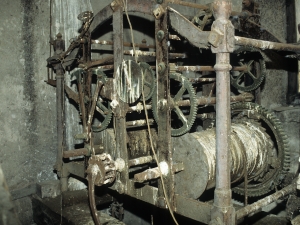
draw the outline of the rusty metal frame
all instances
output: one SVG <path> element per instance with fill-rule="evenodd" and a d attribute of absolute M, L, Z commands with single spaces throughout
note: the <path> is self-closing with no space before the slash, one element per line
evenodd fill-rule
<path fill-rule="evenodd" d="M 167 5 L 171 3 L 182 5 L 184 1 L 159 1 L 160 5 L 156 1 L 142 0 L 127 0 L 127 12 L 141 12 L 149 15 L 153 15 L 153 10 L 159 10 L 159 15 L 155 15 L 155 46 L 150 46 L 156 48 L 157 95 L 158 109 L 158 154 L 159 162 L 167 162 L 169 175 L 164 177 L 167 195 L 172 211 L 200 222 L 207 223 L 220 221 L 224 224 L 234 224 L 235 220 L 247 215 L 255 209 L 271 202 L 265 199 L 252 205 L 247 206 L 235 212 L 231 202 L 229 152 L 230 108 L 230 101 L 247 101 L 252 100 L 254 96 L 235 96 L 230 98 L 229 73 L 231 66 L 229 60 L 229 56 L 232 51 L 240 46 L 246 46 L 264 49 L 269 49 L 296 52 L 300 52 L 300 46 L 289 44 L 284 44 L 234 36 L 232 30 L 231 23 L 228 19 L 231 13 L 231 0 L 215 0 L 210 6 L 214 12 L 216 20 L 211 31 L 202 31 L 178 12 Z M 172 159 L 171 129 L 169 68 L 169 61 L 168 42 L 169 36 L 168 29 L 169 25 L 193 45 L 200 48 L 207 48 L 211 47 L 217 58 L 214 69 L 210 67 L 204 68 L 210 71 L 216 70 L 217 98 L 205 98 L 197 100 L 199 104 L 216 104 L 217 138 L 217 173 L 214 205 L 204 203 L 183 197 L 174 193 L 174 167 Z M 126 121 L 126 113 L 130 111 L 128 104 L 124 103 L 117 97 L 118 104 L 114 111 L 114 126 L 116 137 L 117 156 L 125 161 L 125 167 L 119 174 L 115 183 L 111 188 L 122 193 L 163 208 L 167 207 L 161 183 L 159 182 L 158 188 L 147 185 L 141 188 L 137 189 L 133 180 L 129 179 L 129 168 L 133 162 L 128 160 Z M 88 156 L 92 150 L 87 147 L 64 153 L 63 101 L 64 87 L 64 69 L 57 67 L 56 71 L 58 136 L 58 151 L 56 167 L 62 179 L 63 189 L 66 189 L 66 177 L 70 173 L 84 178 L 86 165 L 82 163 L 71 162 L 64 164 L 60 159 L 83 155 Z M 115 0 L 95 15 L 89 29 L 91 35 L 105 22 L 112 17 L 114 42 L 113 40 L 114 64 L 108 68 L 114 69 L 114 79 L 118 66 L 122 63 L 124 50 L 123 33 L 123 13 L 124 9 L 121 1 Z M 82 104 L 84 130 L 86 128 L 86 110 L 83 97 L 83 85 L 90 85 L 90 79 L 84 84 L 79 83 L 79 95 L 74 97 Z M 94 40 L 88 40 L 88 45 L 85 46 L 85 55 L 83 64 L 90 65 L 99 64 L 91 61 L 89 49 L 92 42 L 98 43 Z M 293 191 L 295 186 L 290 186 L 272 195 L 272 200 L 277 199 Z M 190 4 L 189 7 L 203 7 L 197 4 Z M 180 105 L 188 105 L 188 102 L 182 101 Z M 87 77 L 91 79 L 90 72 Z M 87 94 L 91 97 L 89 89 Z M 206 10 L 209 6 L 203 6 Z M 124 44 L 130 46 L 130 43 Z M 242 70 L 245 68 L 237 68 Z"/>

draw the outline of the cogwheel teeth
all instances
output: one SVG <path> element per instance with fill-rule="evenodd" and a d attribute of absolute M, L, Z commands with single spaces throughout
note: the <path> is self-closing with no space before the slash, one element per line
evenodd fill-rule
<path fill-rule="evenodd" d="M 176 104 L 179 99 L 176 98 L 177 95 L 173 98 L 174 103 L 175 107 L 171 110 L 174 110 L 178 116 L 182 123 L 182 126 L 178 128 L 171 128 L 171 135 L 174 136 L 180 136 L 188 132 L 191 128 L 195 121 L 197 112 L 197 100 L 196 95 L 194 89 L 192 85 L 185 77 L 178 73 L 171 73 L 170 75 L 170 79 L 174 79 L 182 84 L 182 88 L 180 90 L 177 94 L 183 95 L 182 94 L 186 91 L 185 90 L 188 92 L 190 100 L 190 110 L 188 117 L 186 118 L 182 112 Z M 152 98 L 152 107 L 154 118 L 157 122 L 158 120 L 157 103 L 157 99 L 156 92 L 154 92 L 154 94 Z"/>
<path fill-rule="evenodd" d="M 269 130 L 274 134 L 272 135 L 275 139 L 277 148 L 277 158 L 276 160 L 279 164 L 269 171 L 262 180 L 258 183 L 253 183 L 249 182 L 248 187 L 248 196 L 259 196 L 267 194 L 280 184 L 281 184 L 285 176 L 289 170 L 290 164 L 290 154 L 288 144 L 285 140 L 286 136 L 282 127 L 282 125 L 276 116 L 271 112 L 265 109 L 261 106 L 254 103 L 236 103 L 231 105 L 233 115 L 236 113 L 240 113 L 244 111 L 250 110 L 254 113 L 258 115 L 259 120 L 261 121 L 269 127 Z M 244 184 L 241 184 L 233 188 L 234 192 L 241 195 L 244 195 Z M 243 115 L 247 116 L 247 113 L 243 113 Z"/>

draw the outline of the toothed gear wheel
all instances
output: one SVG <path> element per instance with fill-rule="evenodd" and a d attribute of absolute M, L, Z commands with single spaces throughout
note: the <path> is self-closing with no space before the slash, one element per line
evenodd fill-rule
<path fill-rule="evenodd" d="M 99 97 L 97 102 L 96 105 L 96 110 L 101 116 L 101 120 L 99 116 L 100 115 L 95 114 L 95 116 L 100 123 L 99 125 L 94 125 L 92 126 L 92 130 L 95 132 L 100 132 L 106 129 L 107 127 L 110 123 L 112 116 L 112 110 L 110 106 L 110 102 L 109 101 L 105 101 Z M 107 80 L 107 77 L 104 72 L 100 69 L 93 69 L 92 72 L 97 75 L 97 79 L 98 83 L 100 80 L 104 86 Z"/>
<path fill-rule="evenodd" d="M 172 79 L 180 83 L 181 85 L 180 89 L 172 99 L 171 97 L 171 103 L 172 101 L 174 106 L 171 110 L 175 112 L 182 124 L 179 128 L 171 128 L 171 135 L 174 136 L 180 136 L 188 132 L 191 128 L 194 122 L 195 122 L 197 110 L 197 100 L 195 92 L 193 87 L 191 83 L 185 77 L 178 73 L 173 73 L 169 74 L 169 76 L 171 80 Z M 178 103 L 178 101 L 182 100 L 183 95 L 186 91 L 187 92 L 189 97 L 190 103 L 189 114 L 186 118 L 183 112 L 179 107 L 177 103 Z M 154 118 L 158 123 L 157 101 L 157 94 L 155 91 L 152 98 L 152 107 Z"/>
<path fill-rule="evenodd" d="M 239 71 L 232 71 L 231 74 L 231 85 L 238 89 L 238 90 L 247 92 L 252 91 L 258 88 L 261 84 L 265 78 L 266 74 L 266 66 L 264 58 L 265 57 L 263 53 L 258 49 L 252 48 L 244 48 L 246 47 L 238 49 L 236 52 L 235 51 L 237 59 L 240 60 L 239 63 L 240 66 L 246 66 L 247 70 L 238 72 Z"/>
<path fill-rule="evenodd" d="M 256 181 L 250 179 L 247 186 L 248 188 L 248 196 L 252 197 L 264 195 L 275 189 L 275 187 L 281 184 L 285 176 L 289 170 L 290 164 L 290 154 L 288 144 L 287 137 L 282 127 L 281 123 L 275 115 L 261 106 L 254 103 L 236 103 L 231 105 L 232 114 L 233 120 L 238 119 L 248 118 L 253 119 L 261 123 L 264 128 L 269 131 L 269 135 L 274 138 L 273 139 L 276 149 L 276 155 L 273 156 L 273 161 L 272 159 L 268 170 L 263 177 Z M 244 183 L 242 183 L 232 189 L 234 192 L 241 195 L 244 195 Z"/>
<path fill-rule="evenodd" d="M 144 95 L 146 101 L 150 99 L 152 96 L 155 89 L 156 83 L 155 73 L 152 69 L 150 65 L 144 62 L 140 62 L 139 65 L 142 69 L 143 79 L 143 85 L 142 83 L 145 97 Z"/>

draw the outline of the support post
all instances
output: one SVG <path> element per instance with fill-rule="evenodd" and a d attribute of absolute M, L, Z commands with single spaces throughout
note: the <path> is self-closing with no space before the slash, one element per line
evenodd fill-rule
<path fill-rule="evenodd" d="M 173 164 L 172 159 L 171 134 L 171 113 L 169 103 L 170 105 L 170 87 L 168 67 L 168 59 L 169 55 L 168 48 L 168 26 L 167 28 L 168 14 L 163 10 L 166 9 L 166 2 L 165 1 L 155 9 L 158 13 L 153 14 L 157 16 L 155 22 L 155 34 L 156 58 L 157 90 L 158 124 L 158 143 L 157 152 L 159 163 L 166 163 L 168 166 L 167 176 L 163 177 L 166 190 L 166 196 L 164 195 L 163 186 L 161 182 L 159 182 L 158 189 L 158 200 L 157 205 L 162 208 L 167 208 L 166 200 L 163 199 L 167 197 L 170 204 L 170 210 L 174 211 L 174 174 L 171 173 Z"/>
<path fill-rule="evenodd" d="M 218 45 L 212 46 L 212 52 L 216 54 L 216 64 L 214 67 L 216 71 L 216 152 L 216 187 L 214 195 L 214 203 L 211 215 L 211 220 L 210 225 L 230 225 L 235 224 L 235 211 L 231 202 L 230 173 L 231 169 L 230 156 L 230 132 L 231 128 L 230 105 L 230 76 L 229 72 L 232 68 L 230 64 L 230 52 L 233 52 L 234 48 L 234 28 L 229 19 L 231 13 L 232 3 L 230 0 L 215 0 L 213 3 L 213 11 L 215 19 L 216 19 L 212 26 L 212 30 L 222 34 L 223 38 Z"/>
<path fill-rule="evenodd" d="M 66 191 L 67 189 L 68 172 L 63 168 L 63 155 L 65 138 L 64 123 L 64 71 L 63 67 L 60 62 L 55 64 L 54 65 L 53 67 L 56 73 L 56 100 L 57 122 L 57 158 L 55 166 L 54 166 L 57 171 L 59 178 L 60 176 L 61 184 L 61 191 Z M 52 42 L 55 53 L 55 55 L 59 57 L 61 53 L 65 51 L 65 42 L 62 38 L 62 36 L 59 32 L 56 37 L 58 38 Z"/>
<path fill-rule="evenodd" d="M 114 96 L 114 100 L 116 104 L 115 109 L 113 106 L 114 114 L 114 122 L 116 138 L 116 149 L 118 149 L 117 157 L 121 158 L 125 161 L 125 166 L 124 170 L 120 174 L 119 181 L 115 185 L 117 191 L 122 194 L 127 192 L 128 188 L 128 161 L 127 142 L 126 119 L 126 115 L 128 104 L 123 102 L 118 96 Z M 113 45 L 114 51 L 114 93 L 117 93 L 116 81 L 117 77 L 116 76 L 118 68 L 123 62 L 123 7 L 119 6 L 113 13 L 113 27 L 114 47 Z"/>

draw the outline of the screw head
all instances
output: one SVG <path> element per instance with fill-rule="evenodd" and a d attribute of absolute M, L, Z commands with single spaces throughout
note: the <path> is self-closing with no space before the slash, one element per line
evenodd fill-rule
<path fill-rule="evenodd" d="M 157 32 L 157 39 L 160 41 L 162 41 L 164 37 L 165 36 L 164 31 L 160 30 Z"/>

